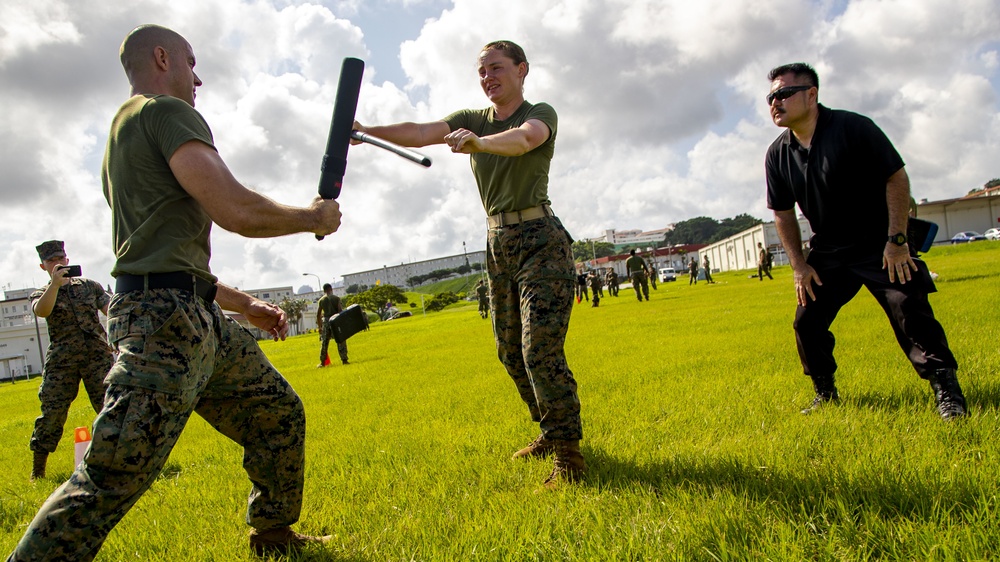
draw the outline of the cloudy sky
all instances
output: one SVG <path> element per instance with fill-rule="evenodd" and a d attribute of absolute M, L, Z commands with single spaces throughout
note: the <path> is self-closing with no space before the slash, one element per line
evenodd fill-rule
<path fill-rule="evenodd" d="M 1000 3 L 995 0 L 771 0 L 546 0 L 313 0 L 194 0 L 110 2 L 106 0 L 1 0 L 0 5 L 0 259 L 0 287 L 15 289 L 46 283 L 33 246 L 46 239 L 64 239 L 72 261 L 100 283 L 111 283 L 110 212 L 102 194 L 99 172 L 109 121 L 130 90 L 117 58 L 120 41 L 136 24 L 159 23 L 182 33 L 194 47 L 201 80 L 196 106 L 212 126 L 220 153 L 242 183 L 286 205 L 306 205 L 314 195 L 342 59 L 350 55 L 367 61 L 357 118 L 364 124 L 437 120 L 457 109 L 488 105 L 476 78 L 475 59 L 482 45 L 497 38 L 511 39 L 525 47 L 531 67 L 525 86 L 527 100 L 550 102 L 561 118 L 549 189 L 554 209 L 577 239 L 593 237 L 610 228 L 651 230 L 702 214 L 719 219 L 746 212 L 768 220 L 764 198 L 763 153 L 778 131 L 766 116 L 767 71 L 781 62 L 810 61 L 821 75 L 820 102 L 870 115 L 885 130 L 905 159 L 915 197 L 933 200 L 957 197 L 1000 175 Z M 424 150 L 435 162 L 426 170 L 371 146 L 352 147 L 341 202 L 344 218 L 339 232 L 318 243 L 311 234 L 254 241 L 214 228 L 212 269 L 223 282 L 245 288 L 316 285 L 312 272 L 329 281 L 348 273 L 437 257 L 485 248 L 484 214 L 466 157 L 436 146 Z"/>

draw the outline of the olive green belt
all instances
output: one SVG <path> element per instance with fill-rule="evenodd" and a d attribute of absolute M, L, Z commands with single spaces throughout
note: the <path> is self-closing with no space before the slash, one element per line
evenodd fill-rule
<path fill-rule="evenodd" d="M 541 205 L 511 212 L 504 212 L 488 216 L 487 219 L 488 227 L 492 229 L 519 224 L 528 221 L 555 215 L 548 204 Z"/>

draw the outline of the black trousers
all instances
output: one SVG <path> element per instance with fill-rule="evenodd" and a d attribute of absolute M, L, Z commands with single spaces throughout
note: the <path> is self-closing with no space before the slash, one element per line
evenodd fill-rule
<path fill-rule="evenodd" d="M 829 329 L 840 309 L 856 295 L 863 285 L 873 295 L 886 313 L 898 343 L 921 378 L 927 379 L 938 369 L 957 368 L 957 363 L 948 345 L 943 328 L 935 318 L 926 295 L 936 290 L 928 269 L 923 260 L 915 259 L 918 269 L 905 285 L 889 282 L 887 271 L 882 269 L 881 256 L 849 265 L 813 258 L 815 254 L 811 254 L 808 261 L 816 270 L 824 285 L 813 285 L 816 300 L 809 300 L 806 306 L 797 306 L 794 324 L 798 351 L 805 374 L 815 379 L 831 378 L 837 368 L 834 356 L 835 337 Z"/>

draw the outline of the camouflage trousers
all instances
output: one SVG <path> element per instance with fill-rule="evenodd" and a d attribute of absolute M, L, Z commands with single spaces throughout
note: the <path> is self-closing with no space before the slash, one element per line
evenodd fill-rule
<path fill-rule="evenodd" d="M 263 531 L 297 522 L 302 500 L 304 459 L 305 415 L 301 400 L 283 377 L 273 368 L 249 332 L 225 316 L 217 305 L 206 306 L 204 301 L 188 292 L 168 288 L 117 294 L 112 298 L 109 320 L 110 341 L 119 348 L 119 357 L 109 373 L 105 405 L 94 424 L 92 442 L 81 465 L 43 504 L 9 559 L 13 561 L 67 560 L 92 561 L 109 533 L 159 475 L 192 412 L 196 412 L 218 431 L 244 447 L 243 465 L 253 486 L 249 497 L 247 523 Z"/>
<path fill-rule="evenodd" d="M 570 237 L 556 217 L 547 217 L 490 230 L 488 234 L 487 265 L 490 287 L 490 310 L 499 359 L 514 382 L 523 401 L 527 404 L 532 420 L 538 422 L 546 439 L 579 440 L 582 434 L 577 384 L 566 362 L 564 346 L 573 304 L 575 279 Z"/>
<path fill-rule="evenodd" d="M 642 301 L 644 296 L 648 302 L 649 293 L 649 289 L 646 275 L 642 272 L 631 273 L 631 277 L 633 288 L 639 301 Z"/>
<path fill-rule="evenodd" d="M 333 330 L 329 323 L 329 319 L 323 322 L 324 328 L 321 337 L 320 364 L 325 365 L 328 359 L 328 353 L 329 343 L 333 335 Z M 348 363 L 348 350 L 346 341 L 344 342 L 337 342 L 337 350 L 342 363 Z"/>
<path fill-rule="evenodd" d="M 106 389 L 104 380 L 113 362 L 112 351 L 104 341 L 82 341 L 75 345 L 50 346 L 43 371 L 43 379 L 38 392 L 42 414 L 36 419 L 29 446 L 32 451 L 51 453 L 55 451 L 62 436 L 69 409 L 78 394 L 81 380 L 95 413 L 101 411 Z"/>

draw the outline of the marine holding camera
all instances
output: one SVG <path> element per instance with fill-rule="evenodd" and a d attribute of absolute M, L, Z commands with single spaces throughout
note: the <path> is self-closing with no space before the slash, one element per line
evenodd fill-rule
<path fill-rule="evenodd" d="M 95 413 L 102 409 L 106 387 L 104 380 L 113 362 L 112 350 L 108 343 L 106 332 L 99 319 L 97 311 L 107 314 L 110 297 L 101 285 L 95 281 L 81 277 L 82 271 L 79 265 L 70 265 L 62 241 L 50 240 L 36 247 L 41 262 L 40 267 L 50 275 L 50 282 L 43 288 L 32 293 L 29 298 L 36 316 L 45 318 L 50 341 L 45 358 L 39 394 L 41 414 L 36 420 L 29 446 L 33 453 L 31 480 L 44 477 L 48 455 L 55 451 L 63 432 L 69 408 L 76 397 L 82 380 Z"/>

